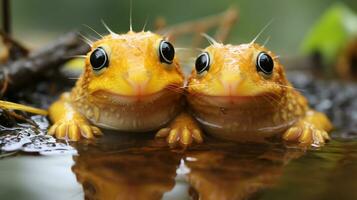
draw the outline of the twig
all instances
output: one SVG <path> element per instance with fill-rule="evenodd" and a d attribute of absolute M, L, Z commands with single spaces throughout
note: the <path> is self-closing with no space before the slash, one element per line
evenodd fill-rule
<path fill-rule="evenodd" d="M 41 50 L 32 52 L 26 57 L 4 65 L 0 69 L 0 85 L 2 85 L 8 81 L 8 90 L 13 90 L 23 86 L 27 84 L 33 84 L 35 78 L 45 71 L 57 69 L 59 66 L 74 56 L 83 54 L 87 52 L 90 47 L 82 41 L 77 33 L 72 32 L 67 34 L 60 38 L 55 42 L 41 49 Z M 5 77 L 9 77 L 7 81 Z"/>
<path fill-rule="evenodd" d="M 169 27 L 165 28 L 161 28 L 158 32 L 164 34 L 173 39 L 185 34 L 189 34 L 194 33 L 197 35 L 203 32 L 206 32 L 211 29 L 218 26 L 219 27 L 217 31 L 215 36 L 220 42 L 224 42 L 227 38 L 232 27 L 232 26 L 238 18 L 238 11 L 235 7 L 231 7 L 223 13 L 216 15 L 207 17 L 200 19 L 179 24 Z M 197 45 L 199 41 L 194 41 L 194 44 Z M 193 37 L 197 40 L 198 37 Z"/>
<path fill-rule="evenodd" d="M 10 4 L 9 0 L 2 0 L 2 7 L 3 19 L 2 24 L 4 32 L 8 35 L 12 34 L 11 33 L 11 25 L 10 12 L 11 12 L 10 8 Z"/>
<path fill-rule="evenodd" d="M 25 57 L 29 54 L 29 50 L 26 48 L 24 46 L 14 39 L 4 31 L 0 31 L 0 35 L 4 44 L 6 47 L 6 54 L 2 61 L 5 63 L 12 62 L 18 59 Z"/>
<path fill-rule="evenodd" d="M 226 41 L 229 35 L 234 24 L 238 19 L 239 15 L 238 16 L 238 11 L 236 8 L 232 7 L 225 12 L 223 16 L 223 20 L 222 20 L 218 29 L 215 35 L 215 39 L 222 42 Z"/>

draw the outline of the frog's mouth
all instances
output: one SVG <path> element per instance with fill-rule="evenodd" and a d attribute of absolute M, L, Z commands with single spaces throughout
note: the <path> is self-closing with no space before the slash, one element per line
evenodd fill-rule
<path fill-rule="evenodd" d="M 103 89 L 97 90 L 91 93 L 91 97 L 93 98 L 95 102 L 100 103 L 116 105 L 134 104 L 137 103 L 147 103 L 155 101 L 164 97 L 167 98 L 170 96 L 180 96 L 183 92 L 183 90 L 179 85 L 175 84 L 171 84 L 156 92 L 152 93 L 145 94 L 127 95 L 123 95 L 112 91 L 104 90 Z"/>
<path fill-rule="evenodd" d="M 191 93 L 188 95 L 191 102 L 201 102 L 201 104 L 206 104 L 211 106 L 224 107 L 240 107 L 244 105 L 255 104 L 260 106 L 265 105 L 273 105 L 277 102 L 279 97 L 275 95 L 268 92 L 257 94 L 259 95 L 250 95 L 252 96 L 244 95 L 209 95 L 202 93 L 194 92 L 196 93 Z"/>

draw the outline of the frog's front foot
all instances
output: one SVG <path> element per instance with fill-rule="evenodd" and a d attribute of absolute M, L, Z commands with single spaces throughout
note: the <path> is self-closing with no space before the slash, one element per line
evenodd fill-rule
<path fill-rule="evenodd" d="M 166 140 L 169 146 L 172 147 L 179 145 L 185 148 L 191 145 L 192 145 L 193 142 L 198 143 L 202 143 L 203 141 L 202 133 L 197 123 L 190 115 L 186 113 L 182 113 L 173 120 L 169 126 L 161 129 L 157 132 L 156 137 L 159 138 L 166 138 Z"/>
<path fill-rule="evenodd" d="M 82 138 L 92 139 L 96 135 L 100 135 L 102 134 L 99 128 L 96 127 L 91 125 L 87 122 L 82 120 L 77 120 L 73 119 L 75 120 L 62 120 L 58 121 L 49 128 L 48 134 L 54 136 L 59 139 L 68 139 L 72 141 L 77 141 L 81 139 Z"/>
<path fill-rule="evenodd" d="M 294 142 L 299 144 L 304 147 L 312 146 L 317 147 L 323 146 L 330 138 L 327 132 L 331 130 L 333 127 L 331 123 L 325 114 L 316 111 L 310 110 L 305 114 L 307 115 L 286 131 L 283 136 L 283 139 L 289 142 Z"/>
<path fill-rule="evenodd" d="M 328 134 L 325 130 L 321 129 L 310 123 L 306 122 L 301 122 L 291 127 L 284 133 L 283 138 L 285 140 L 289 142 L 292 142 L 297 143 L 301 146 L 306 147 L 310 146 L 319 147 L 323 146 L 330 138 Z"/>

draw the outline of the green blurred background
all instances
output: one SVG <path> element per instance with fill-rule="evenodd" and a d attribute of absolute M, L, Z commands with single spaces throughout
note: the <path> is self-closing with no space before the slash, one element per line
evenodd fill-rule
<path fill-rule="evenodd" d="M 230 6 L 235 5 L 239 10 L 239 19 L 233 28 L 233 31 L 229 40 L 230 43 L 242 43 L 251 41 L 255 36 L 269 21 L 273 20 L 273 22 L 261 36 L 258 42 L 263 43 L 270 36 L 271 38 L 267 46 L 282 56 L 296 55 L 299 51 L 301 42 L 310 29 L 325 9 L 338 1 L 330 0 L 303 0 L 295 1 L 277 0 L 255 1 L 221 0 L 217 1 L 199 0 L 192 1 L 176 0 L 169 0 L 165 1 L 155 0 L 132 0 L 133 14 L 132 13 L 134 30 L 141 30 L 148 17 L 148 24 L 147 29 L 151 29 L 156 18 L 160 16 L 165 18 L 168 25 L 172 25 L 198 18 L 223 12 Z M 36 47 L 56 38 L 70 30 L 79 29 L 89 31 L 82 24 L 86 24 L 101 32 L 106 32 L 100 21 L 102 19 L 115 31 L 120 33 L 128 31 L 129 27 L 129 20 L 130 0 L 67 0 L 55 1 L 33 0 L 29 1 L 21 0 L 12 0 L 11 4 L 13 32 L 15 37 L 30 47 Z M 357 0 L 345 0 L 341 3 L 344 3 L 352 9 L 357 10 Z"/>

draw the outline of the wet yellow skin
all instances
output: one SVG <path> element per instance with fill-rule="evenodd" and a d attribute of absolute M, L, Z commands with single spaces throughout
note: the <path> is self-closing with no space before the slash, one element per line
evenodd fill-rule
<path fill-rule="evenodd" d="M 128 33 L 119 35 L 113 33 L 93 43 L 91 50 L 87 55 L 85 61 L 85 68 L 83 73 L 80 77 L 72 91 L 63 94 L 60 99 L 52 104 L 49 109 L 49 115 L 54 125 L 49 130 L 49 134 L 61 138 L 76 141 L 82 138 L 92 138 L 96 135 L 101 135 L 100 127 L 131 132 L 143 132 L 156 130 L 166 124 L 176 116 L 181 108 L 181 93 L 177 91 L 182 87 L 184 79 L 177 58 L 175 57 L 172 64 L 167 64 L 160 61 L 158 46 L 163 37 L 150 32 L 135 32 L 129 31 Z M 91 54 L 97 47 L 101 47 L 107 52 L 109 59 L 109 66 L 98 72 L 93 70 L 89 60 Z"/>
<path fill-rule="evenodd" d="M 215 43 L 203 50 L 209 53 L 211 61 L 210 70 L 198 75 L 194 69 L 189 79 L 187 87 L 189 104 L 192 114 L 202 128 L 208 133 L 219 138 L 237 141 L 260 141 L 275 136 L 281 135 L 284 140 L 306 146 L 320 146 L 330 139 L 327 132 L 332 129 L 332 125 L 326 116 L 309 108 L 307 101 L 297 90 L 293 88 L 286 78 L 284 70 L 276 55 L 267 49 L 257 44 L 226 45 Z M 257 55 L 261 52 L 266 52 L 274 59 L 274 68 L 272 75 L 266 75 L 256 70 L 256 63 Z M 192 123 L 192 119 L 186 118 L 186 124 Z M 196 126 L 188 126 L 189 129 L 200 129 Z M 171 127 L 178 127 L 174 123 Z"/>

